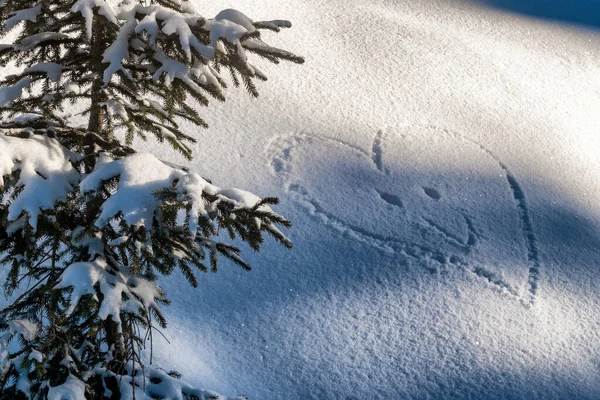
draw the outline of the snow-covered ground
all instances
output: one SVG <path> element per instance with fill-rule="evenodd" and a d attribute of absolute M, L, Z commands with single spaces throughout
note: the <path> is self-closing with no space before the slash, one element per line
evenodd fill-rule
<path fill-rule="evenodd" d="M 211 128 L 193 131 L 199 140 L 190 168 L 223 187 L 238 187 L 282 199 L 277 211 L 292 220 L 293 251 L 269 242 L 259 254 L 245 253 L 255 267 L 249 274 L 225 262 L 218 273 L 201 276 L 199 289 L 191 289 L 179 275 L 161 281 L 174 304 L 165 310 L 171 325 L 164 333 L 171 343 L 156 338 L 155 358 L 161 366 L 178 370 L 192 384 L 228 395 L 246 394 L 250 399 L 532 399 L 600 399 L 600 19 L 589 13 L 600 9 L 588 0 L 576 0 L 569 11 L 553 0 L 541 11 L 541 0 L 287 0 L 194 1 L 207 18 L 233 6 L 256 20 L 291 19 L 295 27 L 270 37 L 268 41 L 306 57 L 305 65 L 259 63 L 271 81 L 260 85 L 261 98 L 252 101 L 242 90 L 229 90 L 227 103 L 214 103 L 202 113 Z M 138 143 L 138 148 L 179 163 L 186 163 L 165 146 Z"/>
<path fill-rule="evenodd" d="M 251 256 L 255 269 L 249 273 L 224 265 L 219 273 L 204 275 L 197 291 L 171 279 L 163 283 L 173 300 L 166 342 L 159 344 L 158 358 L 196 384 L 231 395 L 245 394 L 252 399 L 550 398 L 600 398 L 600 31 L 575 19 L 561 22 L 514 13 L 506 2 L 443 0 L 268 0 L 214 2 L 197 0 L 196 5 L 208 16 L 232 6 L 257 19 L 290 18 L 295 27 L 269 39 L 307 58 L 306 65 L 263 66 L 271 81 L 261 86 L 261 98 L 253 101 L 239 91 L 205 113 L 211 129 L 200 131 L 193 168 L 222 186 L 235 186 L 282 198 L 278 210 L 294 222 L 292 252 L 268 243 L 261 253 Z M 152 147 L 166 158 L 176 159 L 174 153 Z"/>

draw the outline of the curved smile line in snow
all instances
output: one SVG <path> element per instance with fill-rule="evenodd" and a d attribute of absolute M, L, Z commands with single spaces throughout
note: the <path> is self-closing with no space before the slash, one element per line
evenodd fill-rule
<path fill-rule="evenodd" d="M 505 183 L 512 194 L 512 205 L 517 212 L 524 244 L 527 252 L 527 289 L 525 294 L 521 294 L 514 286 L 494 271 L 479 263 L 468 260 L 470 254 L 475 251 L 482 240 L 472 216 L 463 211 L 458 211 L 464 223 L 466 234 L 460 235 L 439 224 L 432 218 L 421 216 L 417 218 L 417 229 L 422 230 L 421 236 L 441 238 L 448 249 L 439 250 L 435 243 L 425 243 L 388 234 L 375 233 L 332 212 L 296 179 L 291 178 L 294 161 L 293 152 L 300 146 L 317 142 L 344 148 L 362 159 L 368 158 L 380 175 L 389 176 L 393 172 L 384 164 L 384 153 L 386 134 L 382 129 L 375 135 L 370 153 L 355 145 L 325 136 L 304 133 L 275 137 L 268 146 L 268 154 L 274 174 L 282 177 L 285 184 L 285 190 L 308 209 L 312 215 L 318 218 L 328 226 L 356 240 L 368 243 L 385 251 L 401 254 L 415 260 L 431 260 L 442 266 L 450 265 L 458 267 L 483 279 L 495 289 L 518 301 L 527 308 L 534 304 L 539 284 L 541 264 L 537 242 L 526 197 L 521 186 L 509 169 L 493 152 L 474 140 L 457 133 L 435 126 L 422 126 L 403 127 L 429 130 L 441 135 L 451 136 L 455 140 L 473 145 L 489 158 L 500 168 Z M 382 190 L 374 188 L 380 199 L 392 207 L 403 209 L 405 205 L 400 197 Z M 435 202 L 443 195 L 435 188 L 422 186 L 423 193 Z"/>

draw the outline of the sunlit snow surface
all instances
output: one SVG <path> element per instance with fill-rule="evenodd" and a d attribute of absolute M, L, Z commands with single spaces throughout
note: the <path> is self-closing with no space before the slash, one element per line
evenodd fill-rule
<path fill-rule="evenodd" d="M 252 259 L 255 269 L 248 274 L 228 265 L 215 275 L 206 275 L 197 290 L 164 281 L 173 301 L 168 343 L 160 343 L 158 358 L 200 385 L 231 395 L 246 394 L 252 399 L 551 398 L 600 398 L 600 31 L 514 14 L 473 2 L 445 1 L 268 1 L 196 2 L 210 17 L 223 8 L 235 7 L 255 19 L 292 19 L 293 28 L 269 39 L 306 57 L 306 65 L 262 66 L 270 79 L 255 102 L 240 91 L 206 115 L 211 129 L 199 132 L 194 168 L 219 184 L 246 188 L 260 195 L 278 195 L 283 203 L 278 209 L 296 223 L 290 234 L 296 246 L 291 252 L 270 244 Z"/>
<path fill-rule="evenodd" d="M 512 13 L 474 0 L 391 1 L 308 0 L 196 1 L 196 6 L 209 18 L 232 6 L 256 20 L 291 19 L 294 28 L 269 37 L 270 42 L 307 57 L 304 66 L 257 63 L 271 80 L 260 86 L 261 98 L 252 100 L 240 90 L 229 90 L 229 100 L 203 111 L 210 128 L 198 131 L 191 169 L 221 186 L 238 187 L 282 199 L 277 210 L 295 223 L 289 234 L 295 246 L 291 252 L 269 242 L 259 254 L 247 253 L 255 268 L 249 274 L 225 263 L 217 274 L 205 274 L 194 291 L 178 276 L 161 282 L 174 303 L 166 311 L 171 324 L 164 333 L 171 343 L 156 338 L 155 359 L 162 367 L 179 370 L 190 383 L 229 395 L 245 394 L 251 399 L 400 399 L 404 398 L 517 399 L 600 398 L 600 30 Z M 186 163 L 164 146 L 139 144 L 165 159 Z"/>

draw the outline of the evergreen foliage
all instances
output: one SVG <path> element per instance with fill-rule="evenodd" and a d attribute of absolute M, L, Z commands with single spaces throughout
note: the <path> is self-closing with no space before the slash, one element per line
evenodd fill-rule
<path fill-rule="evenodd" d="M 261 30 L 278 31 L 291 25 L 286 21 L 253 21 L 236 10 L 225 10 L 212 19 L 202 18 L 188 1 L 172 0 L 110 2 L 103 0 L 0 0 L 0 36 L 10 43 L 0 45 L 0 64 L 16 67 L 20 72 L 0 80 L 0 264 L 9 271 L 3 288 L 11 303 L 0 312 L 0 399 L 96 399 L 143 398 L 166 399 L 219 399 L 216 393 L 190 387 L 175 373 L 168 373 L 142 359 L 141 353 L 157 329 L 167 326 L 161 307 L 169 303 L 166 293 L 156 284 L 157 277 L 179 270 L 192 286 L 197 286 L 197 271 L 216 271 L 222 256 L 245 269 L 250 268 L 232 242 L 236 237 L 258 251 L 266 233 L 288 248 L 292 245 L 277 226 L 290 227 L 290 223 L 270 208 L 278 199 L 260 198 L 238 189 L 221 189 L 194 173 L 131 149 L 133 138 L 152 135 L 189 158 L 193 135 L 180 128 L 181 120 L 205 127 L 197 106 L 208 104 L 209 99 L 224 101 L 225 71 L 235 86 L 243 85 L 252 96 L 258 96 L 255 81 L 267 78 L 249 59 L 251 53 L 274 63 L 284 60 L 302 63 L 302 58 L 268 45 L 261 39 Z M 75 105 L 81 107 L 88 126 L 74 126 L 66 112 Z M 225 232 L 232 241 L 224 241 L 220 232 Z"/>

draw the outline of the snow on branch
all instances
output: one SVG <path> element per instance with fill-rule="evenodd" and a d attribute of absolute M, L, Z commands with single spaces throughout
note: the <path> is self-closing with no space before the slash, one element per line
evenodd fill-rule
<path fill-rule="evenodd" d="M 83 381 L 72 375 L 70 373 L 65 382 L 59 385 L 52 387 L 49 382 L 45 382 L 42 386 L 42 389 L 48 388 L 47 399 L 50 400 L 68 400 L 85 399 L 86 385 Z"/>
<path fill-rule="evenodd" d="M 101 228 L 110 222 L 117 214 L 121 214 L 124 221 L 131 226 L 145 226 L 149 231 L 152 227 L 153 218 L 160 202 L 153 193 L 160 189 L 171 186 L 175 180 L 180 179 L 183 173 L 166 165 L 152 155 L 145 153 L 139 153 L 119 160 L 111 160 L 107 155 L 101 155 L 97 163 L 94 171 L 81 182 L 80 188 L 83 193 L 94 192 L 101 189 L 104 182 L 114 177 L 120 177 L 118 188 L 102 205 L 102 211 L 96 221 L 96 226 Z"/>
<path fill-rule="evenodd" d="M 14 12 L 11 17 L 4 22 L 3 27 L 3 31 L 5 32 L 9 31 L 23 21 L 27 21 L 36 22 L 39 14 L 41 10 L 41 3 L 36 6 L 28 9 L 24 9 Z"/>
<path fill-rule="evenodd" d="M 119 177 L 118 186 L 109 198 L 104 201 L 101 212 L 95 223 L 99 229 L 105 226 L 118 215 L 129 226 L 144 226 L 149 232 L 152 228 L 153 220 L 160 206 L 164 202 L 155 195 L 161 190 L 173 188 L 179 200 L 188 203 L 188 228 L 191 235 L 197 234 L 199 218 L 210 219 L 220 202 L 230 203 L 232 209 L 252 209 L 262 201 L 259 197 L 251 193 L 238 189 L 221 189 L 207 181 L 195 173 L 190 173 L 167 165 L 152 155 L 145 153 L 139 153 L 114 161 L 105 155 L 101 156 L 94 170 L 80 183 L 80 188 L 83 193 L 92 193 L 102 189 L 103 183 L 115 177 Z M 266 212 L 273 212 L 267 205 L 259 207 Z M 214 198 L 214 201 L 208 201 L 207 196 Z"/>
<path fill-rule="evenodd" d="M 29 88 L 33 81 L 27 78 L 25 78 L 18 81 L 15 85 L 7 87 L 0 88 L 0 108 L 8 107 L 17 99 L 22 95 L 23 90 Z"/>
<path fill-rule="evenodd" d="M 38 325 L 26 320 L 13 320 L 8 322 L 8 336 L 19 335 L 26 341 L 33 341 L 37 335 L 38 329 Z"/>
<path fill-rule="evenodd" d="M 148 50 L 162 66 L 153 76 L 156 81 L 164 72 L 169 79 L 178 78 L 196 90 L 189 82 L 190 67 L 183 73 L 180 68 L 183 63 L 166 56 L 158 43 L 161 33 L 163 38 L 173 36 L 177 37 L 182 50 L 188 63 L 192 61 L 194 54 L 205 64 L 214 59 L 218 51 L 225 54 L 227 50 L 219 41 L 223 40 L 234 46 L 241 61 L 246 64 L 245 43 L 241 40 L 257 31 L 257 27 L 274 30 L 291 26 L 291 22 L 281 20 L 256 23 L 238 10 L 230 9 L 221 11 L 215 18 L 206 20 L 196 13 L 181 12 L 155 4 L 144 6 L 126 1 L 116 15 L 117 20 L 126 21 L 121 27 L 117 38 L 105 52 L 103 62 L 108 63 L 104 76 L 104 84 L 108 83 L 117 71 L 125 71 L 122 64 L 122 59 L 129 59 L 129 47 L 139 50 Z M 198 24 L 200 24 L 200 33 L 207 37 L 198 37 Z M 143 38 L 142 33 L 148 36 L 147 47 Z M 270 50 L 269 45 L 263 44 L 262 50 Z M 207 76 L 207 80 L 212 83 L 216 80 Z M 137 46 L 132 46 L 134 39 Z M 247 71 L 254 71 L 249 66 Z M 185 11 L 193 11 L 186 7 Z"/>
<path fill-rule="evenodd" d="M 12 197 L 3 199 L 8 203 L 8 221 L 19 221 L 8 233 L 13 233 L 27 222 L 36 231 L 38 218 L 43 210 L 53 209 L 57 202 L 65 201 L 68 194 L 81 195 L 93 195 L 98 192 L 108 194 L 102 201 L 100 211 L 95 217 L 95 228 L 103 229 L 117 218 L 128 227 L 143 227 L 148 232 L 152 232 L 163 207 L 174 204 L 186 213 L 185 226 L 180 225 L 193 240 L 201 229 L 204 236 L 209 232 L 216 232 L 223 223 L 222 215 L 232 215 L 228 223 L 238 224 L 235 229 L 256 231 L 266 230 L 288 246 L 289 240 L 275 228 L 276 224 L 286 225 L 287 221 L 272 211 L 268 205 L 271 201 L 239 189 L 222 189 L 210 183 L 197 174 L 169 165 L 148 153 L 135 153 L 115 160 L 106 153 L 101 153 L 92 172 L 84 176 L 73 166 L 83 158 L 64 147 L 56 140 L 45 135 L 32 135 L 28 138 L 12 137 L 0 132 L 0 188 L 5 187 L 5 178 L 11 179 L 8 183 L 13 189 L 9 192 Z M 106 183 L 115 178 L 119 181 L 116 187 L 107 192 Z"/>
<path fill-rule="evenodd" d="M 90 262 L 80 262 L 69 265 L 64 271 L 56 288 L 74 288 L 70 294 L 70 305 L 65 314 L 70 315 L 75 309 L 82 296 L 91 294 L 95 300 L 99 301 L 96 292 L 96 286 L 102 294 L 99 310 L 100 319 L 105 320 L 110 317 L 121 329 L 121 313 L 125 312 L 136 315 L 147 315 L 148 310 L 153 309 L 159 312 L 159 307 L 157 303 L 166 300 L 164 292 L 151 280 L 146 278 L 142 275 L 134 275 L 129 268 L 122 265 L 118 267 L 110 266 L 102 257 Z"/>
<path fill-rule="evenodd" d="M 63 33 L 57 32 L 41 32 L 36 34 L 26 37 L 14 46 L 15 49 L 21 52 L 25 52 L 31 50 L 36 47 L 42 43 L 47 42 L 58 42 L 72 38 L 68 35 Z"/>
<path fill-rule="evenodd" d="M 97 6 L 98 10 L 98 14 L 107 18 L 111 22 L 116 25 L 118 25 L 118 21 L 113 10 L 113 7 L 103 0 L 78 0 L 71 8 L 71 12 L 79 12 L 84 17 L 86 24 L 87 39 L 90 41 L 92 37 L 93 19 L 94 15 L 93 11 Z"/>
<path fill-rule="evenodd" d="M 129 361 L 125 367 L 125 374 L 117 376 L 112 372 L 103 368 L 95 368 L 94 373 L 99 375 L 106 379 L 106 377 L 117 377 L 121 393 L 127 393 L 129 398 L 174 399 L 221 400 L 246 400 L 246 397 L 240 396 L 233 398 L 221 395 L 213 391 L 195 388 L 181 379 L 178 374 L 168 373 L 161 369 L 150 366 L 140 368 Z M 133 389 L 136 393 L 131 393 Z"/>
<path fill-rule="evenodd" d="M 128 52 L 129 43 L 128 38 L 136 26 L 136 19 L 131 19 L 121 27 L 116 39 L 105 51 L 103 57 L 103 62 L 109 64 L 104 73 L 104 84 L 108 83 L 113 75 L 118 71 L 121 71 L 129 76 L 128 72 L 123 67 L 122 60 L 129 58 L 129 50 Z"/>
<path fill-rule="evenodd" d="M 49 79 L 55 82 L 59 82 L 62 73 L 65 68 L 61 65 L 53 62 L 42 62 L 44 63 L 39 63 L 32 66 L 24 70 L 22 74 L 41 73 L 45 73 Z"/>
<path fill-rule="evenodd" d="M 11 367 L 19 372 L 16 384 L 18 388 L 25 392 L 31 386 L 31 382 L 28 376 L 28 360 L 33 359 L 39 361 L 43 359 L 42 355 L 39 351 L 31 349 L 20 354 L 9 353 L 9 344 L 13 337 L 19 336 L 21 341 L 29 344 L 32 343 L 38 334 L 39 326 L 26 319 L 9 320 L 4 328 L 5 332 L 0 339 L 0 373 L 6 373 Z"/>
<path fill-rule="evenodd" d="M 64 201 L 68 193 L 74 190 L 80 178 L 78 171 L 74 168 L 72 163 L 80 159 L 80 156 L 67 150 L 56 140 L 46 136 L 34 135 L 28 139 L 15 138 L 7 136 L 0 131 L 0 188 L 5 185 L 4 177 L 18 171 L 18 180 L 14 186 L 20 189 L 16 196 L 11 202 L 8 209 L 8 221 L 16 221 L 24 212 L 31 226 L 35 231 L 37 224 L 37 219 L 42 210 L 52 209 L 58 201 Z"/>

